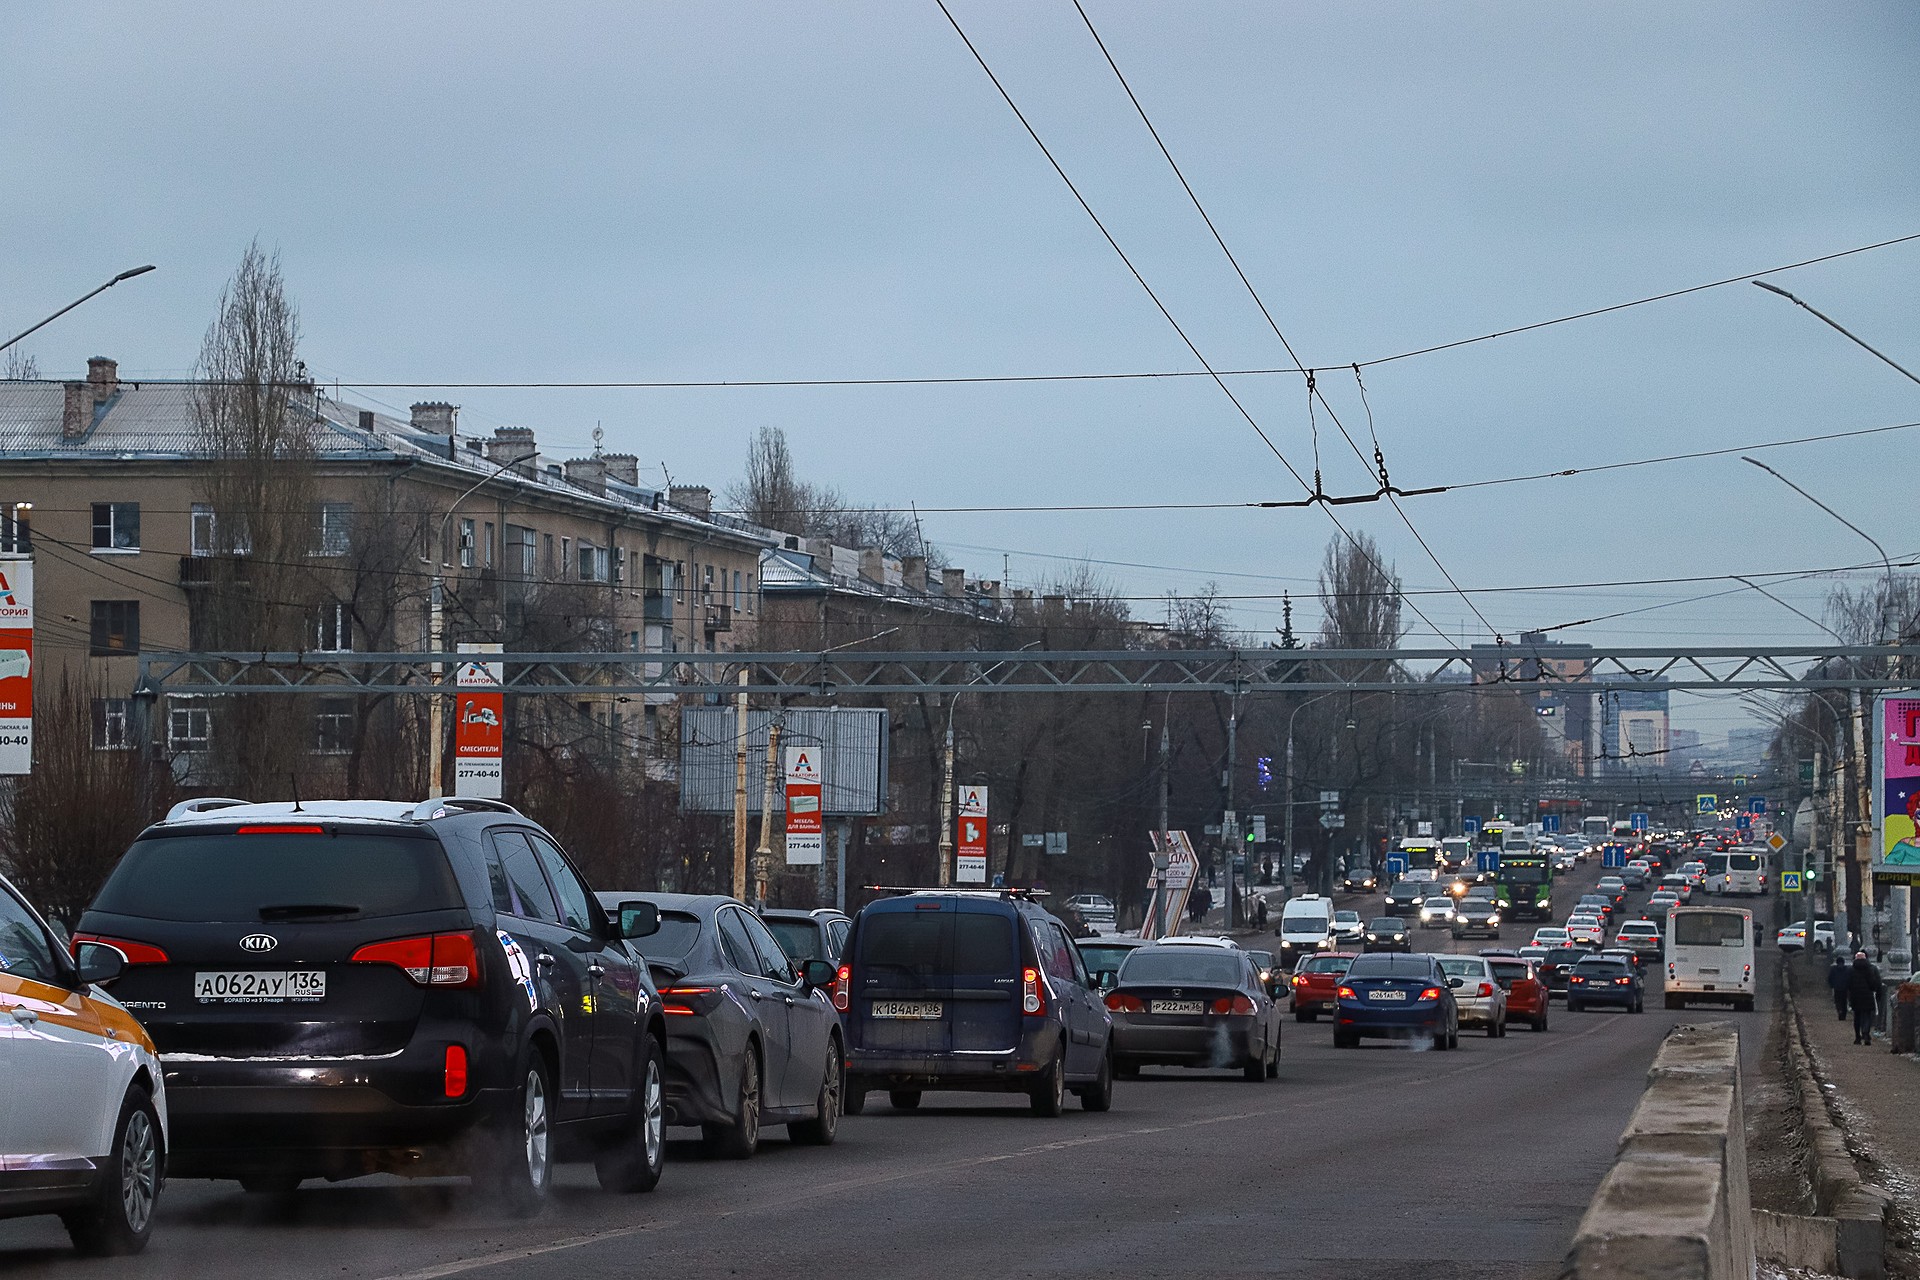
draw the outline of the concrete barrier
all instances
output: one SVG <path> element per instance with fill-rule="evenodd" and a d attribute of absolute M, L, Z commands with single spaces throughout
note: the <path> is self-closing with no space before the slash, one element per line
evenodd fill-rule
<path fill-rule="evenodd" d="M 1677 1026 L 1666 1038 L 1650 1070 L 1648 1087 L 1621 1137 L 1615 1162 L 1583 1217 L 1561 1271 L 1562 1280 L 1748 1280 L 1754 1270 L 1755 1238 L 1746 1168 L 1743 1103 L 1738 1064 L 1738 1035 L 1731 1023 Z"/>

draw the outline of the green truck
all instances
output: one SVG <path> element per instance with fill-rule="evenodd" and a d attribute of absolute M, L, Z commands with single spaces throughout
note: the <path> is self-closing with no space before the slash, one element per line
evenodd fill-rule
<path fill-rule="evenodd" d="M 1507 918 L 1517 920 L 1550 920 L 1554 919 L 1551 895 L 1552 870 L 1549 859 L 1544 853 L 1528 852 L 1502 852 L 1495 889 L 1495 900 Z"/>

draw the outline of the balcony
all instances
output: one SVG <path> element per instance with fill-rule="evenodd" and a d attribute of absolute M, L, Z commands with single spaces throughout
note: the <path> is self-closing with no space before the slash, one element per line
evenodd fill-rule
<path fill-rule="evenodd" d="M 730 605 L 709 603 L 704 606 L 704 618 L 703 625 L 705 633 L 709 636 L 723 632 L 730 632 L 732 623 L 732 609 Z"/>
<path fill-rule="evenodd" d="M 643 592 L 643 619 L 648 622 L 657 623 L 672 623 L 674 616 L 672 595 L 664 591 L 649 588 Z"/>
<path fill-rule="evenodd" d="M 243 555 L 190 555 L 180 557 L 179 585 L 184 589 L 193 590 L 221 584 L 245 583 L 248 577 L 249 559 Z"/>

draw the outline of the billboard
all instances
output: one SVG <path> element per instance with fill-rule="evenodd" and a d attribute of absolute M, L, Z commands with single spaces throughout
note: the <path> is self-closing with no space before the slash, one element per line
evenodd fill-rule
<path fill-rule="evenodd" d="M 785 747 L 785 849 L 787 866 L 818 866 L 823 864 L 823 816 L 822 749 L 816 746 L 803 745 Z"/>
<path fill-rule="evenodd" d="M 780 746 L 808 745 L 819 749 L 823 814 L 828 817 L 879 816 L 888 810 L 888 712 L 882 708 L 786 708 L 779 710 Z M 719 705 L 687 708 L 682 712 L 680 743 L 680 805 L 684 812 L 729 815 L 733 812 L 737 732 L 736 709 Z M 769 728 L 777 713 L 766 709 L 748 710 L 747 745 L 748 813 L 757 816 L 761 806 Z M 776 804 L 784 804 L 785 788 L 775 789 Z"/>
<path fill-rule="evenodd" d="M 984 883 L 986 879 L 988 816 L 988 787 L 968 785 L 958 788 L 955 883 Z"/>
<path fill-rule="evenodd" d="M 0 774 L 25 774 L 31 771 L 33 699 L 32 690 L 33 633 L 33 561 L 25 558 L 0 558 Z"/>
<path fill-rule="evenodd" d="M 1899 883 L 1920 883 L 1920 694 L 1884 695 L 1875 700 L 1876 747 L 1870 752 L 1873 768 L 1874 841 L 1871 871 L 1874 878 Z"/>
<path fill-rule="evenodd" d="M 461 660 L 456 673 L 454 740 L 455 796 L 498 799 L 502 794 L 504 746 L 504 722 L 503 663 Z M 460 644 L 459 652 L 499 656 L 501 644 Z"/>

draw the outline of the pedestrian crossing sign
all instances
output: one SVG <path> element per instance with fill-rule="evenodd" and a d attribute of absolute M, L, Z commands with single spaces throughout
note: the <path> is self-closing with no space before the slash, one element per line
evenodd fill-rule
<path fill-rule="evenodd" d="M 1797 893 L 1802 891 L 1802 872 L 1788 871 L 1781 874 L 1781 892 L 1786 893 Z"/>

